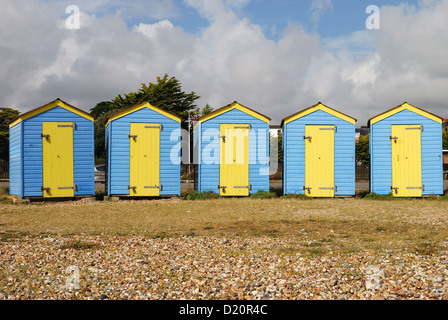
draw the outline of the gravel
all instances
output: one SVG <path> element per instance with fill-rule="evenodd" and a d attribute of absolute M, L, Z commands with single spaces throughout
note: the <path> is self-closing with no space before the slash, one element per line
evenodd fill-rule
<path fill-rule="evenodd" d="M 164 238 L 93 236 L 86 235 L 66 237 L 28 237 L 0 242 L 0 300 L 36 299 L 131 300 L 233 300 L 291 300 L 295 299 L 316 300 L 392 300 L 436 300 L 448 298 L 448 285 L 447 252 L 440 252 L 436 255 L 424 255 L 402 251 L 386 250 L 379 252 L 331 253 L 323 255 L 303 255 L 294 250 L 294 239 L 260 238 L 245 238 L 237 236 L 229 238 L 194 237 Z"/>

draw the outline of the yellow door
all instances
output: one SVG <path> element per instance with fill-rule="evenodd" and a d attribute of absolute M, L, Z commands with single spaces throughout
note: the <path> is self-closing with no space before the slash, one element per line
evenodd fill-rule
<path fill-rule="evenodd" d="M 74 124 L 63 122 L 43 122 L 42 127 L 43 155 L 43 184 L 42 189 L 44 198 L 67 197 L 73 197 L 75 189 L 74 180 L 73 141 L 73 136 Z"/>
<path fill-rule="evenodd" d="M 306 195 L 312 197 L 334 197 L 335 193 L 334 172 L 334 138 L 336 126 L 318 125 L 310 125 L 305 127 L 305 185 L 304 190 Z"/>
<path fill-rule="evenodd" d="M 160 182 L 160 136 L 161 124 L 133 123 L 131 125 L 131 132 L 129 136 L 130 142 L 130 184 L 129 188 L 130 192 L 129 196 L 144 196 L 146 197 L 159 196 L 161 187 Z"/>
<path fill-rule="evenodd" d="M 392 132 L 391 140 L 392 148 L 392 194 L 396 197 L 421 197 L 423 193 L 422 176 L 421 151 L 421 132 L 422 126 L 418 125 L 392 125 Z"/>
<path fill-rule="evenodd" d="M 250 126 L 248 125 L 234 124 L 222 124 L 220 128 L 220 195 L 225 196 L 249 196 L 250 189 L 249 180 L 249 134 Z"/>

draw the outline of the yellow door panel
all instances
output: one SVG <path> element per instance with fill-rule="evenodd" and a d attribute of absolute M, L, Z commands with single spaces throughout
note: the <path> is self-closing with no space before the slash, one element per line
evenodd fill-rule
<path fill-rule="evenodd" d="M 421 151 L 421 131 L 422 127 L 419 125 L 393 125 L 391 134 L 392 154 L 392 192 L 395 197 L 421 197 L 423 193 L 422 176 Z"/>
<path fill-rule="evenodd" d="M 310 125 L 305 127 L 305 195 L 312 197 L 334 197 L 335 193 L 334 172 L 334 144 L 335 126 L 319 125 Z"/>
<path fill-rule="evenodd" d="M 131 132 L 129 136 L 130 142 L 130 184 L 129 188 L 130 192 L 130 196 L 156 197 L 160 196 L 160 191 L 161 187 L 160 182 L 160 136 L 161 124 L 135 123 L 131 123 Z"/>
<path fill-rule="evenodd" d="M 250 191 L 249 178 L 249 134 L 250 126 L 248 125 L 234 124 L 222 124 L 220 127 L 220 195 L 225 196 L 248 196 Z"/>
<path fill-rule="evenodd" d="M 73 136 L 74 124 L 66 122 L 43 122 L 42 127 L 43 155 L 43 195 L 45 198 L 66 197 L 73 197 L 75 189 L 74 180 L 73 142 Z"/>

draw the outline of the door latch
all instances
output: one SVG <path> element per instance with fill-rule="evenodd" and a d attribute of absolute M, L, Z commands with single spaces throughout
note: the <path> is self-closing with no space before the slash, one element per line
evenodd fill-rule
<path fill-rule="evenodd" d="M 393 193 L 394 191 L 396 195 L 397 194 L 399 189 L 401 189 L 397 187 L 393 187 L 391 186 L 390 188 Z"/>
<path fill-rule="evenodd" d="M 390 140 L 394 140 L 395 144 L 397 142 L 399 138 L 397 137 L 390 136 Z"/>

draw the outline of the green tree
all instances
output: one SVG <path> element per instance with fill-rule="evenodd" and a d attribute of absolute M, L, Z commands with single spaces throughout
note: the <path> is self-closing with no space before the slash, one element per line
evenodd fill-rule
<path fill-rule="evenodd" d="M 442 138 L 443 146 L 443 150 L 448 150 L 448 133 L 446 130 L 444 133 L 443 131 Z"/>
<path fill-rule="evenodd" d="M 9 161 L 9 123 L 16 117 L 21 113 L 17 110 L 9 108 L 0 108 L 0 160 Z"/>
<path fill-rule="evenodd" d="M 357 142 L 356 141 L 355 150 L 357 164 L 360 160 L 363 164 L 368 164 L 370 163 L 369 142 L 369 135 L 364 135 L 366 136 L 360 136 Z"/>
<path fill-rule="evenodd" d="M 212 112 L 213 112 L 214 109 L 207 103 L 205 107 L 200 111 L 200 115 L 203 116 Z"/>
<path fill-rule="evenodd" d="M 95 158 L 98 159 L 104 159 L 105 157 L 105 127 L 107 120 L 108 117 L 113 114 L 117 112 L 118 110 L 113 109 L 109 109 L 109 110 L 96 116 L 95 118 L 94 127 L 94 136 Z"/>
<path fill-rule="evenodd" d="M 103 102 L 99 102 L 94 108 L 90 109 L 90 112 L 91 114 L 95 119 L 105 114 L 111 112 L 109 111 L 113 110 L 112 102 L 110 101 L 101 101 Z"/>
<path fill-rule="evenodd" d="M 121 110 L 146 101 L 153 105 L 172 113 L 182 118 L 186 118 L 188 116 L 188 112 L 196 108 L 195 101 L 200 98 L 195 92 L 187 93 L 182 91 L 180 81 L 173 77 L 169 78 L 167 74 L 163 78 L 157 77 L 157 83 L 142 84 L 142 87 L 136 92 L 123 95 L 119 95 L 113 99 L 111 108 Z"/>

